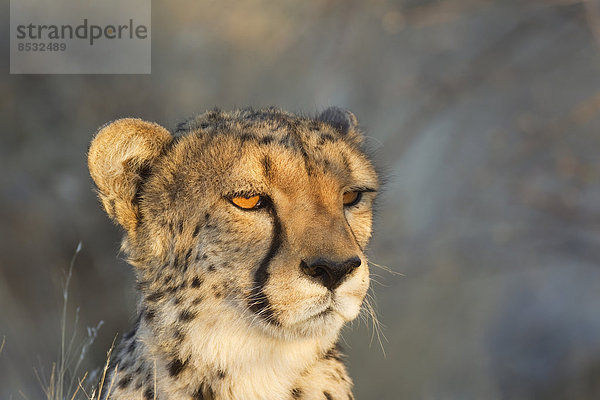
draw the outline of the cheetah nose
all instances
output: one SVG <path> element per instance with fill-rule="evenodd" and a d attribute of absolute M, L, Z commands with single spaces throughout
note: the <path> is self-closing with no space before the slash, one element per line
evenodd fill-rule
<path fill-rule="evenodd" d="M 318 259 L 308 265 L 305 261 L 301 261 L 300 268 L 305 274 L 318 280 L 329 290 L 333 290 L 337 288 L 349 274 L 361 265 L 361 259 L 357 256 L 356 256 L 341 262 L 337 262 L 325 259 Z"/>

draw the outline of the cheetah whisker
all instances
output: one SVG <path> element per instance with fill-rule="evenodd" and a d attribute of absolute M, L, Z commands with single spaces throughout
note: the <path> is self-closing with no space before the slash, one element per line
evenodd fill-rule
<path fill-rule="evenodd" d="M 257 313 L 256 313 L 254 317 L 250 323 L 250 326 L 252 326 L 256 320 L 260 317 L 262 317 L 262 313 L 263 314 L 267 312 L 267 310 L 266 308 L 261 310 Z"/>
<path fill-rule="evenodd" d="M 365 139 L 374 141 L 380 148 L 384 146 L 383 142 L 377 138 L 373 136 L 368 135 L 364 135 L 364 137 Z"/>
<path fill-rule="evenodd" d="M 407 276 L 405 274 L 395 271 L 388 267 L 383 265 L 381 265 L 369 260 L 368 262 L 369 264 L 381 269 L 393 275 L 403 276 Z"/>
<path fill-rule="evenodd" d="M 384 283 L 383 283 L 374 278 L 375 277 L 384 279 L 384 278 L 380 276 L 375 274 L 371 274 L 370 280 L 380 286 L 385 287 L 389 287 L 391 286 Z"/>
<path fill-rule="evenodd" d="M 373 340 L 373 334 L 376 334 L 380 347 L 385 358 L 386 355 L 383 343 L 383 341 L 388 342 L 387 338 L 383 332 L 384 325 L 379 321 L 376 310 L 372 304 L 370 300 L 375 301 L 374 297 L 368 292 L 365 301 L 365 302 L 368 313 L 372 320 L 373 326 L 371 341 Z"/>

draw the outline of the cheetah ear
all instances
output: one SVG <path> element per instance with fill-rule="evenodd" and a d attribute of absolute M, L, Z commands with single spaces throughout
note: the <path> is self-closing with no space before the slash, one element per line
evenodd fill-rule
<path fill-rule="evenodd" d="M 114 121 L 102 127 L 96 135 L 90 146 L 88 154 L 88 165 L 90 173 L 97 187 L 99 196 L 106 212 L 111 218 L 125 228 L 126 232 L 133 233 L 139 221 L 138 197 L 142 183 L 147 177 L 149 170 L 173 139 L 169 131 L 157 124 L 144 121 L 140 119 L 127 118 Z"/>
<path fill-rule="evenodd" d="M 329 107 L 320 114 L 317 118 L 317 120 L 324 122 L 330 125 L 343 135 L 353 136 L 359 139 L 360 135 L 358 127 L 358 120 L 354 114 L 348 110 L 337 107 Z"/>

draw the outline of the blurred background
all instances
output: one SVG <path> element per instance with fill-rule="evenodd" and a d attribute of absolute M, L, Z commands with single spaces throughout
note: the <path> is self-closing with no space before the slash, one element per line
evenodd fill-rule
<path fill-rule="evenodd" d="M 346 106 L 358 116 L 378 163 L 388 178 L 380 203 L 369 258 L 403 275 L 373 268 L 373 289 L 386 339 L 381 347 L 370 323 L 357 322 L 344 331 L 344 344 L 358 399 L 600 399 L 600 2 L 571 0 L 466 0 L 194 1 L 174 1 L 152 3 L 152 75 L 8 75 L 8 58 L 0 59 L 0 340 L 6 339 L 0 358 L 0 399 L 44 398 L 33 368 L 48 375 L 59 350 L 63 278 L 78 242 L 82 242 L 70 286 L 68 331 L 79 306 L 78 341 L 85 341 L 86 327 L 105 322 L 84 360 L 84 371 L 101 366 L 115 334 L 128 330 L 134 313 L 133 272 L 118 256 L 120 232 L 100 210 L 86 167 L 87 146 L 98 126 L 117 117 L 136 116 L 173 128 L 183 119 L 216 106 L 223 108 L 276 105 L 291 111 L 315 113 L 330 105 Z M 2 51 L 8 55 L 8 1 L 0 25 Z"/>

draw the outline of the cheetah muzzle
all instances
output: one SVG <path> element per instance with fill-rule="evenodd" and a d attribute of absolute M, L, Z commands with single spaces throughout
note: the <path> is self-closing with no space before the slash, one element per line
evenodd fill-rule
<path fill-rule="evenodd" d="M 173 133 L 156 124 L 136 119 L 120 119 L 102 127 L 91 143 L 88 165 L 104 209 L 125 231 L 122 248 L 136 273 L 139 297 L 136 326 L 121 340 L 110 365 L 101 398 L 120 399 L 352 399 L 351 383 L 336 347 L 341 326 L 357 317 L 369 285 L 369 271 L 364 251 L 371 234 L 372 206 L 378 187 L 376 171 L 363 151 L 363 138 L 353 113 L 332 107 L 315 118 L 294 115 L 274 108 L 258 110 L 211 111 L 183 123 Z"/>

